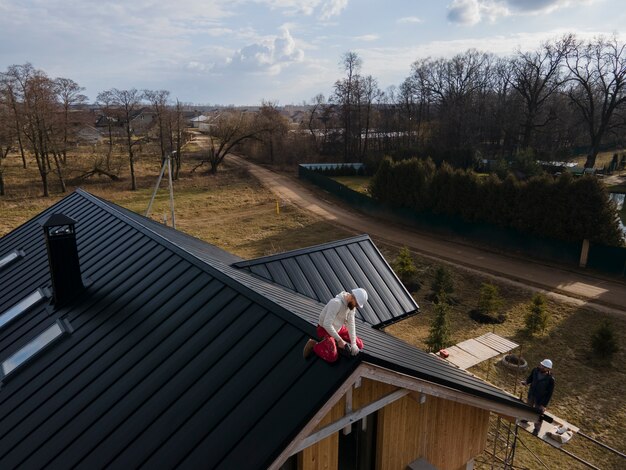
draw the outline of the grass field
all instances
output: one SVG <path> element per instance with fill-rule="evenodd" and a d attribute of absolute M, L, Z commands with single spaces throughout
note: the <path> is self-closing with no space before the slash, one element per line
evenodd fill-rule
<path fill-rule="evenodd" d="M 622 347 L 611 364 L 592 360 L 588 346 L 590 334 L 606 316 L 590 310 L 575 308 L 549 300 L 547 304 L 551 319 L 547 332 L 532 339 L 523 334 L 523 319 L 532 294 L 493 279 L 505 300 L 508 321 L 495 327 L 480 325 L 470 320 L 467 313 L 476 303 L 481 283 L 489 279 L 464 270 L 450 268 L 456 285 L 455 296 L 459 303 L 451 309 L 450 320 L 454 343 L 490 331 L 508 337 L 522 345 L 522 352 L 532 365 L 547 356 L 554 360 L 557 385 L 551 411 L 579 426 L 586 432 L 624 451 L 623 437 L 626 433 L 626 408 L 623 391 L 626 380 L 626 319 L 622 317 L 611 318 Z M 232 252 L 245 259 L 312 245 L 349 236 L 348 232 L 290 206 L 276 208 L 276 201 L 271 193 L 240 170 L 227 164 L 214 177 L 203 173 L 190 174 L 191 164 L 198 155 L 190 154 L 187 158 L 180 178 L 175 184 L 177 228 Z M 48 199 L 41 198 L 37 174 L 32 163 L 27 171 L 21 170 L 17 157 L 11 156 L 6 163 L 7 196 L 0 199 L 0 236 L 6 233 L 58 200 L 62 196 L 56 192 Z M 139 190 L 132 193 L 126 171 L 122 172 L 123 180 L 113 183 L 103 179 L 90 180 L 80 183 L 84 189 L 140 213 L 145 212 L 159 169 L 159 161 L 154 158 L 143 157 L 137 161 Z M 386 328 L 388 332 L 422 348 L 433 316 L 433 307 L 426 298 L 438 263 L 414 255 L 423 287 L 414 295 L 421 307 L 421 314 Z M 514 393 L 519 393 L 515 376 L 491 360 L 470 371 Z M 528 437 L 523 440 L 551 468 L 583 468 L 547 446 Z M 597 450 L 580 444 L 578 439 L 568 448 L 602 468 L 619 468 L 620 462 Z M 153 217 L 160 221 L 169 210 L 166 187 L 163 183 L 153 209 Z M 529 468 L 541 468 L 530 453 L 519 447 L 515 464 Z M 398 248 L 376 241 L 388 260 L 394 260 Z"/>
<path fill-rule="evenodd" d="M 230 165 L 226 162 L 217 175 L 211 176 L 199 171 L 192 174 L 189 170 L 196 158 L 193 154 L 188 157 L 188 165 L 184 165 L 179 180 L 174 183 L 177 228 L 192 235 L 210 242 L 245 258 L 255 257 L 305 246 L 348 236 L 343 230 L 296 209 L 291 206 L 280 206 L 277 214 L 276 200 L 271 193 L 236 167 Z M 5 166 L 7 196 L 0 199 L 0 237 L 25 222 L 63 197 L 58 191 L 55 184 L 51 185 L 51 197 L 42 199 L 38 175 L 33 161 L 27 170 L 22 170 L 18 157 L 12 156 Z M 130 191 L 129 177 L 115 183 L 101 178 L 79 182 L 83 189 L 139 213 L 145 213 L 159 173 L 159 159 L 140 158 L 137 163 L 137 173 L 142 175 L 138 180 L 138 191 Z M 152 208 L 151 218 L 162 221 L 166 215 L 170 224 L 169 197 L 165 177 Z M 76 185 L 68 185 L 68 191 L 72 190 Z"/>

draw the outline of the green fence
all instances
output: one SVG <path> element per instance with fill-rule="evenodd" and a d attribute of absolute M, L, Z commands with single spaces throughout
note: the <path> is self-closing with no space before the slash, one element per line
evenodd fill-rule
<path fill-rule="evenodd" d="M 624 277 L 626 277 L 626 248 L 620 247 L 614 247 L 598 245 L 590 245 L 587 267 Z"/>
<path fill-rule="evenodd" d="M 345 201 L 355 208 L 367 214 L 427 231 L 448 236 L 452 234 L 482 245 L 487 245 L 500 251 L 572 266 L 578 266 L 582 243 L 571 243 L 532 236 L 513 230 L 480 223 L 469 223 L 458 218 L 429 213 L 417 213 L 411 210 L 394 208 L 381 203 L 361 193 L 355 191 L 315 171 L 316 165 L 299 165 L 299 177 L 309 181 Z M 588 267 L 607 273 L 626 276 L 626 248 L 593 245 L 590 249 L 588 260 Z"/>

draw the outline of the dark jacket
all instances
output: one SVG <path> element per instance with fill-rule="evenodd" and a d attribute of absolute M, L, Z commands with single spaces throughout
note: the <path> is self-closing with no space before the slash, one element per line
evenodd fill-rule
<path fill-rule="evenodd" d="M 530 385 L 528 396 L 529 403 L 533 404 L 535 407 L 542 406 L 547 407 L 553 393 L 555 382 L 555 380 L 551 373 L 544 374 L 540 372 L 539 368 L 534 368 L 526 380 L 526 383 Z"/>

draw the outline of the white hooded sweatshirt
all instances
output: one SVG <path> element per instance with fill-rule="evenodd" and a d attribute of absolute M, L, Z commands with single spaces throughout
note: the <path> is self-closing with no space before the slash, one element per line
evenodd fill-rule
<path fill-rule="evenodd" d="M 338 341 L 343 339 L 336 333 L 344 325 L 346 325 L 349 333 L 351 347 L 356 349 L 355 309 L 349 310 L 348 305 L 347 298 L 350 294 L 344 291 L 340 293 L 334 298 L 329 301 L 320 313 L 319 321 L 319 325 L 323 327 L 334 339 Z"/>

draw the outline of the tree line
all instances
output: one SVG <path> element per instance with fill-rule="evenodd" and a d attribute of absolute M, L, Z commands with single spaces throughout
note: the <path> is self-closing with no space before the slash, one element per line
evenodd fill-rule
<path fill-rule="evenodd" d="M 511 161 L 522 155 L 545 159 L 564 159 L 579 151 L 587 154 L 585 167 L 593 167 L 603 145 L 624 146 L 626 86 L 626 46 L 615 36 L 583 40 L 570 34 L 548 41 L 532 51 L 519 50 L 508 58 L 472 49 L 449 58 L 421 58 L 412 64 L 410 73 L 402 83 L 382 91 L 373 76 L 361 74 L 362 61 L 355 52 L 345 53 L 341 63 L 345 76 L 336 81 L 330 98 L 319 95 L 312 100 L 309 111 L 301 126 L 308 135 L 312 145 L 322 153 L 347 162 L 364 161 L 386 155 L 401 158 L 419 155 L 432 157 L 437 164 L 446 161 L 456 167 L 471 167 L 478 157 Z"/>
<path fill-rule="evenodd" d="M 131 190 L 137 190 L 136 158 L 145 146 L 162 160 L 171 154 L 173 165 L 173 178 L 177 179 L 180 172 L 184 145 L 191 135 L 184 129 L 189 126 L 183 113 L 191 107 L 171 98 L 168 90 L 107 89 L 98 93 L 94 104 L 98 114 L 89 111 L 83 112 L 83 120 L 78 127 L 72 114 L 86 108 L 87 100 L 79 83 L 67 78 L 53 78 L 27 63 L 22 65 L 12 65 L 0 74 L 0 196 L 5 194 L 3 162 L 11 151 L 20 152 L 23 168 L 27 167 L 29 157 L 33 156 L 38 168 L 44 196 L 50 195 L 50 176 L 57 178 L 61 192 L 65 192 L 68 167 L 68 153 L 77 148 L 77 133 L 86 126 L 97 126 L 105 144 L 92 151 L 94 158 L 91 167 L 82 172 L 81 178 L 103 175 L 113 180 L 119 179 L 120 170 L 113 158 L 117 150 L 125 154 L 129 172 Z M 247 141 L 250 152 L 272 163 L 279 160 L 286 147 L 284 139 L 289 129 L 288 121 L 280 112 L 275 102 L 264 101 L 258 112 L 248 112 L 231 108 L 222 108 L 211 116 L 207 135 L 209 144 L 192 171 L 206 164 L 213 175 L 228 153 L 236 149 L 244 149 L 243 144 Z M 145 109 L 149 110 L 148 125 L 141 121 Z"/>
<path fill-rule="evenodd" d="M 50 175 L 57 178 L 61 192 L 66 192 L 66 171 L 69 153 L 75 148 L 76 134 L 80 129 L 73 120 L 73 112 L 87 103 L 87 97 L 82 94 L 84 88 L 70 78 L 51 78 L 44 71 L 36 69 L 29 63 L 21 65 L 12 65 L 0 74 L 0 195 L 6 194 L 2 162 L 12 150 L 19 152 L 23 168 L 27 167 L 28 161 L 27 156 L 33 155 L 40 177 L 44 196 L 48 196 L 50 191 Z M 111 159 L 116 144 L 122 142 L 127 156 L 131 179 L 131 189 L 136 190 L 135 158 L 137 149 L 142 143 L 151 142 L 157 145 L 161 158 L 174 151 L 174 177 L 178 176 L 181 164 L 181 148 L 185 140 L 182 104 L 176 99 L 173 104 L 170 99 L 170 92 L 165 90 L 122 90 L 113 88 L 99 93 L 96 102 L 102 113 L 100 117 L 106 130 L 106 149 L 103 156 L 96 158 L 92 167 L 81 176 L 86 177 L 96 174 L 106 175 L 112 179 L 118 178 Z M 147 102 L 155 116 L 155 124 L 149 133 L 139 131 L 133 121 Z M 82 123 L 94 125 L 94 121 Z"/>
<path fill-rule="evenodd" d="M 597 178 L 589 176 L 575 178 L 569 173 L 564 173 L 556 179 L 549 176 L 537 176 L 524 181 L 517 180 L 512 174 L 502 180 L 494 174 L 480 176 L 471 170 L 452 168 L 447 162 L 437 167 L 431 159 L 421 159 L 413 158 L 395 162 L 389 158 L 384 158 L 371 182 L 371 194 L 377 199 L 396 207 L 404 207 L 423 213 L 431 213 L 460 218 L 467 222 L 486 223 L 505 228 L 510 228 L 533 235 L 572 242 L 588 239 L 592 242 L 612 246 L 621 246 L 622 237 L 615 211 L 609 201 L 606 189 Z"/>

